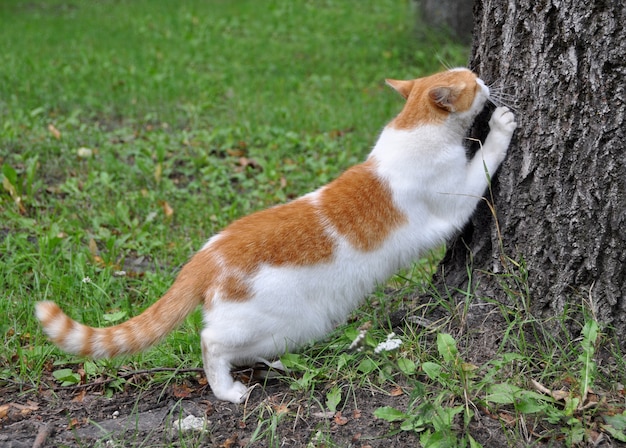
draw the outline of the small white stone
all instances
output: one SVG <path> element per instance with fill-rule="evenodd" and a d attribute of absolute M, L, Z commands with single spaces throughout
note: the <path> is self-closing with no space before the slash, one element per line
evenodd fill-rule
<path fill-rule="evenodd" d="M 200 417 L 196 417 L 193 415 L 189 415 L 183 419 L 178 421 L 177 427 L 181 431 L 201 431 L 205 430 L 208 422 L 205 418 Z"/>

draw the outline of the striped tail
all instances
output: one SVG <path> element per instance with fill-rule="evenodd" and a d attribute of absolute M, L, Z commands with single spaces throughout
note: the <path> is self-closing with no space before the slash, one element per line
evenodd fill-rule
<path fill-rule="evenodd" d="M 59 347 L 67 352 L 97 358 L 110 358 L 118 355 L 138 353 L 152 346 L 173 330 L 203 301 L 205 281 L 198 281 L 200 277 L 193 267 L 200 257 L 195 257 L 185 266 L 172 286 L 160 299 L 141 314 L 121 324 L 104 328 L 94 328 L 79 323 L 70 318 L 53 301 L 44 301 L 36 303 L 36 316 L 40 321 L 47 336 Z"/>

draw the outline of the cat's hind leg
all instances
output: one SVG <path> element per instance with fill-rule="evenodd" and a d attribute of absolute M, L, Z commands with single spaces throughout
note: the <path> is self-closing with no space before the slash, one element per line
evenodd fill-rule
<path fill-rule="evenodd" d="M 201 333 L 201 344 L 204 368 L 207 380 L 214 394 L 218 399 L 235 403 L 241 403 L 246 400 L 250 390 L 243 383 L 233 380 L 231 373 L 231 363 L 228 354 L 217 345 L 214 341 L 210 340 L 204 332 Z"/>

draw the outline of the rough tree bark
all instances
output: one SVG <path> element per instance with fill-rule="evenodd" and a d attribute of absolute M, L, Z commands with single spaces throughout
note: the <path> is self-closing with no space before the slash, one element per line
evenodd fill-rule
<path fill-rule="evenodd" d="M 473 0 L 414 0 L 416 6 L 418 11 L 418 21 L 430 29 L 435 29 L 440 28 L 450 33 L 454 37 L 468 44 L 471 42 L 473 23 L 472 10 Z"/>
<path fill-rule="evenodd" d="M 626 127 L 624 120 L 626 107 L 626 8 L 624 0 L 477 0 L 474 7 L 475 26 L 470 66 L 488 83 L 505 87 L 514 96 L 519 125 L 507 158 L 493 183 L 493 203 L 497 213 L 497 225 L 486 203 L 482 204 L 470 224 L 451 246 L 442 265 L 446 283 L 462 287 L 467 280 L 467 264 L 471 260 L 473 285 L 477 295 L 500 299 L 506 296 L 499 278 L 484 272 L 504 272 L 516 266 L 503 260 L 507 257 L 524 262 L 528 277 L 528 298 L 533 316 L 543 318 L 561 315 L 566 308 L 574 309 L 591 297 L 597 319 L 613 329 L 622 346 L 626 346 Z M 476 128 L 476 133 L 485 135 L 484 119 Z M 574 332 L 580 331 L 580 326 L 572 325 L 569 329 Z"/>

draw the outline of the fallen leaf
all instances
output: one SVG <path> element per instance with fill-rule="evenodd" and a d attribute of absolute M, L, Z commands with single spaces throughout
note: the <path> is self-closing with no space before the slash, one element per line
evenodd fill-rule
<path fill-rule="evenodd" d="M 251 158 L 244 157 L 240 157 L 238 163 L 239 161 L 239 165 L 243 168 L 250 167 L 254 169 L 261 168 L 261 166 L 255 159 Z"/>
<path fill-rule="evenodd" d="M 159 203 L 161 206 L 163 210 L 164 214 L 166 218 L 170 218 L 174 213 L 174 210 L 166 201 L 162 200 L 164 201 L 159 201 Z"/>
<path fill-rule="evenodd" d="M 61 138 L 61 134 L 59 130 L 52 124 L 49 124 L 48 127 L 49 132 L 53 135 L 53 137 L 57 139 L 58 140 Z"/>
<path fill-rule="evenodd" d="M 286 414 L 289 412 L 289 408 L 287 405 L 283 404 L 279 404 L 277 405 L 272 405 L 272 409 L 273 409 L 275 413 L 279 415 Z"/>
<path fill-rule="evenodd" d="M 234 149 L 228 148 L 230 149 L 226 149 L 226 153 L 230 156 L 235 157 L 241 157 L 245 156 L 245 151 L 241 149 Z"/>
<path fill-rule="evenodd" d="M 87 390 L 83 389 L 71 400 L 73 402 L 82 403 L 86 395 L 86 391 Z"/>
<path fill-rule="evenodd" d="M 174 385 L 172 386 L 173 394 L 176 398 L 186 398 L 190 396 L 193 390 L 186 385 L 184 384 L 181 385 Z"/>
<path fill-rule="evenodd" d="M 92 257 L 96 257 L 98 254 L 98 249 L 97 244 L 93 238 L 90 238 L 88 245 L 89 250 Z"/>
<path fill-rule="evenodd" d="M 348 419 L 345 417 L 343 417 L 341 411 L 337 411 L 334 416 L 334 423 L 338 425 L 339 426 L 343 426 L 347 424 L 348 423 Z"/>
<path fill-rule="evenodd" d="M 238 439 L 238 435 L 236 433 L 229 437 L 221 446 L 220 444 L 220 448 L 231 448 L 234 446 Z"/>
<path fill-rule="evenodd" d="M 399 396 L 405 394 L 400 386 L 397 386 L 390 391 L 390 395 L 393 397 Z"/>
<path fill-rule="evenodd" d="M 502 413 L 499 414 L 500 419 L 506 423 L 507 424 L 512 426 L 515 425 L 516 421 L 517 421 L 515 417 L 510 414 L 502 412 Z"/>
<path fill-rule="evenodd" d="M 5 405 L 0 405 L 0 420 L 6 418 L 8 414 L 10 406 L 10 404 L 3 404 Z"/>
<path fill-rule="evenodd" d="M 570 397 L 570 391 L 558 390 L 554 391 L 549 389 L 537 381 L 531 378 L 531 383 L 535 389 L 539 392 L 550 396 L 558 401 L 563 401 Z"/>

